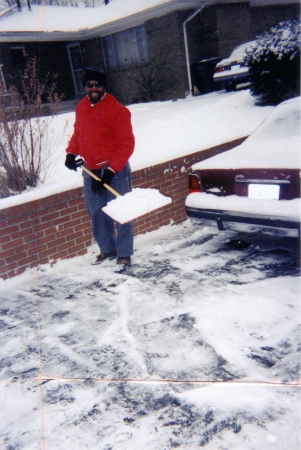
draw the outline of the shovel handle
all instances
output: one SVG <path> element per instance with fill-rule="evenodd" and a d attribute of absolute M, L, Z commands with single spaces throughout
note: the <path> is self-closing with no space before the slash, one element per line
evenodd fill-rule
<path fill-rule="evenodd" d="M 102 180 L 98 177 L 92 172 L 84 166 L 82 164 L 81 169 L 87 173 L 93 178 L 98 181 L 100 181 Z M 105 183 L 102 185 L 113 194 L 117 197 L 121 195 L 109 185 Z"/>

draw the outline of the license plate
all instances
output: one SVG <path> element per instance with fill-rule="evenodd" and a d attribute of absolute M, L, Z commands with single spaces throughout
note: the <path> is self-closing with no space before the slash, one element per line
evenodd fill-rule
<path fill-rule="evenodd" d="M 240 68 L 240 65 L 239 64 L 235 64 L 231 66 L 231 70 L 236 70 Z"/>
<path fill-rule="evenodd" d="M 273 185 L 253 184 L 249 184 L 248 187 L 248 197 L 254 199 L 274 199 L 279 200 L 280 186 L 278 185 Z"/>

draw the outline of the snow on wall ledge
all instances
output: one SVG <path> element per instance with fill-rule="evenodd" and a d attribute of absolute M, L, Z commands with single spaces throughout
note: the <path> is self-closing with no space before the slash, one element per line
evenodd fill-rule
<path fill-rule="evenodd" d="M 82 188 L 77 188 L 18 205 L 13 206 L 0 210 L 0 228 L 1 232 L 0 243 L 1 258 L 0 267 L 0 277 L 4 279 L 10 278 L 23 272 L 30 267 L 35 267 L 41 264 L 54 263 L 59 259 L 72 258 L 86 253 L 88 248 L 93 242 L 89 218 L 86 209 Z M 188 191 L 188 177 L 187 170 L 198 161 L 203 160 L 241 144 L 246 138 L 242 138 L 182 157 L 132 172 L 133 187 L 157 189 L 164 195 L 172 198 L 172 203 L 139 218 L 134 221 L 134 235 L 155 230 L 164 225 L 171 223 L 180 223 L 186 220 L 185 201 Z"/>

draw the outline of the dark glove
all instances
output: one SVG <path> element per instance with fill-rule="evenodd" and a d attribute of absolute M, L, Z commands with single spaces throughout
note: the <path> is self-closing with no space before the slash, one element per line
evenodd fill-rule
<path fill-rule="evenodd" d="M 102 195 L 102 191 L 104 187 L 103 185 L 105 184 L 110 185 L 113 177 L 114 177 L 114 172 L 108 169 L 105 169 L 101 178 L 101 181 L 98 181 L 93 178 L 92 177 L 91 184 L 91 188 L 92 192 L 96 195 Z M 92 171 L 96 176 L 100 178 L 100 175 L 101 171 L 99 168 L 98 170 L 94 170 Z"/>
<path fill-rule="evenodd" d="M 76 158 L 77 156 L 71 153 L 67 153 L 65 163 L 65 165 L 68 169 L 77 171 L 77 168 L 84 164 L 84 160 L 81 158 L 80 157 L 77 161 Z"/>
<path fill-rule="evenodd" d="M 102 185 L 100 181 L 96 180 L 93 178 L 91 178 L 91 190 L 93 194 L 98 195 L 102 195 Z M 101 170 L 99 169 L 95 170 L 91 170 L 91 172 L 99 178 L 100 178 Z"/>
<path fill-rule="evenodd" d="M 101 178 L 101 185 L 103 186 L 104 184 L 111 185 L 112 178 L 114 177 L 114 172 L 108 169 L 105 169 Z"/>

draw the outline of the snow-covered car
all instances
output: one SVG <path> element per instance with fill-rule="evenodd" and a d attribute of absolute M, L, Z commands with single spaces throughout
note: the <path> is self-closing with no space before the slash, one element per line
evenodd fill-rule
<path fill-rule="evenodd" d="M 189 194 L 185 202 L 187 216 L 194 222 L 203 224 L 207 221 L 215 221 L 219 230 L 230 229 L 251 232 L 265 231 L 270 234 L 300 236 L 300 104 L 301 96 L 284 102 L 277 106 L 263 123 L 240 145 L 230 150 L 193 165 L 189 174 Z"/>
<path fill-rule="evenodd" d="M 223 88 L 228 91 L 235 90 L 237 85 L 240 84 L 249 82 L 249 67 L 245 64 L 244 59 L 247 49 L 249 50 L 256 46 L 256 41 L 251 41 L 246 43 L 242 44 L 235 48 L 227 59 L 224 59 L 217 63 L 213 77 L 213 79 L 217 87 L 221 89 Z"/>

